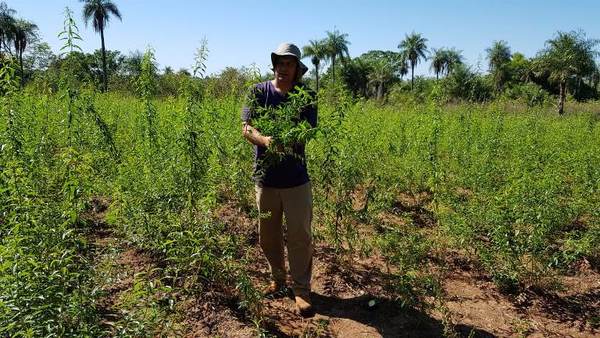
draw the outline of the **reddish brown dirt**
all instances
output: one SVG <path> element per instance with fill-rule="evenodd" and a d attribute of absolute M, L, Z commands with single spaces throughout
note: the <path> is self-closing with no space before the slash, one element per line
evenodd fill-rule
<path fill-rule="evenodd" d="M 334 251 L 323 243 L 316 243 L 312 298 L 317 314 L 311 318 L 303 318 L 298 315 L 291 297 L 263 300 L 263 321 L 259 324 L 267 334 L 278 337 L 438 337 L 446 335 L 480 337 L 600 337 L 597 325 L 600 317 L 600 274 L 584 264 L 572 276 L 560 277 L 564 289 L 559 292 L 528 289 L 517 295 L 503 295 L 475 263 L 459 253 L 453 252 L 441 253 L 442 259 L 430 263 L 436 270 L 444 271 L 441 276 L 444 298 L 440 300 L 427 299 L 422 308 L 403 308 L 385 288 L 388 278 L 383 260 L 375 255 L 362 259 L 354 255 L 339 261 Z M 245 314 L 237 309 L 237 301 L 228 290 L 211 290 L 200 295 L 181 299 L 179 306 L 183 313 L 182 323 L 187 337 L 255 337 L 259 331 Z M 255 221 L 234 205 L 225 205 L 216 214 L 233 231 L 245 238 L 253 262 L 249 268 L 253 283 L 259 288 L 266 286 L 269 280 L 268 267 L 259 249 Z M 123 248 L 115 263 L 124 271 L 137 272 L 148 271 L 156 266 L 151 257 L 143 252 L 130 248 Z M 114 314 L 110 310 L 120 293 L 130 288 L 134 277 L 128 273 L 106 290 L 101 303 L 107 310 L 107 318 Z M 116 245 L 114 234 L 100 226 L 92 235 L 91 242 L 100 250 Z M 424 219 L 428 216 L 419 216 L 418 201 L 406 198 L 397 207 Z M 431 226 L 430 221 L 424 221 L 422 226 Z M 101 219 L 103 210 L 96 216 Z"/>
<path fill-rule="evenodd" d="M 437 337 L 443 335 L 444 328 L 440 320 L 432 317 L 422 310 L 402 308 L 384 288 L 387 276 L 383 272 L 385 268 L 382 260 L 377 257 L 365 259 L 351 258 L 347 261 L 337 261 L 338 256 L 332 249 L 321 243 L 317 243 L 315 250 L 315 260 L 313 274 L 313 292 L 311 296 L 316 310 L 316 315 L 312 318 L 302 318 L 297 312 L 291 295 L 278 299 L 265 299 L 263 313 L 265 319 L 262 325 L 269 333 L 278 337 L 382 337 Z M 237 209 L 226 207 L 217 213 L 221 220 L 249 238 L 253 245 L 249 248 L 251 256 L 256 258 L 250 268 L 255 285 L 260 288 L 265 287 L 269 279 L 268 267 L 257 245 L 256 225 L 253 220 L 240 214 Z M 241 337 L 246 336 L 235 329 L 231 330 L 223 329 L 221 324 L 212 333 L 227 332 L 226 337 Z M 473 329 L 477 333 L 486 333 Z"/>
<path fill-rule="evenodd" d="M 517 295 L 503 295 L 487 277 L 467 258 L 456 252 L 441 253 L 444 258 L 437 265 L 436 270 L 443 270 L 442 285 L 445 295 L 441 307 L 430 306 L 425 309 L 403 309 L 385 289 L 387 275 L 382 259 L 375 256 L 365 259 L 353 257 L 344 262 L 337 261 L 331 248 L 322 243 L 317 243 L 314 262 L 312 299 L 316 310 L 316 317 L 305 319 L 298 315 L 291 297 L 264 300 L 264 326 L 270 334 L 281 337 L 439 337 L 448 334 L 477 337 L 589 337 L 600 336 L 600 331 L 591 325 L 600 318 L 600 274 L 590 269 L 584 269 L 571 276 L 560 278 L 565 290 L 560 292 L 529 290 Z M 254 283 L 259 287 L 264 287 L 268 282 L 268 267 L 257 245 L 256 223 L 229 205 L 219 211 L 220 218 L 251 239 L 251 255 L 256 258 L 252 266 Z M 426 200 L 428 196 L 424 193 L 411 198 L 403 195 L 396 207 L 408 213 L 423 226 L 431 226 L 428 216 L 419 212 L 420 199 Z M 239 321 L 229 330 L 229 319 L 215 325 L 218 333 L 226 337 L 245 337 L 248 331 Z M 375 301 L 375 306 L 369 307 L 369 301 Z M 436 302 L 429 300 L 431 305 Z"/>
<path fill-rule="evenodd" d="M 184 337 L 253 337 L 257 331 L 246 321 L 240 319 L 241 315 L 233 310 L 236 306 L 234 302 L 229 300 L 227 295 L 218 293 L 212 293 L 208 292 L 198 297 L 189 298 L 183 301 L 181 307 L 185 313 L 184 326 L 188 329 Z"/>
<path fill-rule="evenodd" d="M 466 260 L 454 252 L 448 256 L 450 270 L 444 282 L 444 289 L 446 293 L 446 304 L 452 315 L 452 322 L 477 327 L 500 337 L 589 337 L 600 336 L 600 331 L 593 324 L 600 316 L 600 274 L 591 270 L 579 270 L 574 275 L 559 277 L 559 281 L 563 286 L 563 290 L 559 292 L 528 288 L 516 295 L 503 295 L 489 279 Z"/>
<path fill-rule="evenodd" d="M 98 268 L 102 264 L 102 273 L 105 280 L 99 285 L 101 295 L 96 304 L 102 315 L 102 322 L 108 332 L 113 332 L 112 324 L 123 316 L 118 309 L 118 303 L 122 295 L 132 289 L 136 278 L 143 275 L 150 280 L 156 273 L 157 261 L 151 255 L 124 242 L 105 224 L 105 218 L 110 202 L 107 198 L 94 198 L 91 202 L 90 209 L 82 215 L 82 219 L 88 223 L 90 227 L 88 238 L 91 248 L 91 254 Z"/>
<path fill-rule="evenodd" d="M 367 259 L 350 262 L 340 262 L 335 260 L 331 249 L 319 244 L 316 249 L 313 276 L 313 290 L 312 299 L 317 313 L 314 318 L 304 319 L 297 314 L 293 300 L 289 298 L 265 300 L 266 306 L 265 315 L 268 319 L 273 333 L 281 337 L 314 336 L 345 337 L 438 337 L 443 335 L 443 326 L 440 320 L 432 317 L 422 310 L 402 308 L 384 289 L 386 276 L 381 272 L 383 268 L 379 259 Z M 267 274 L 267 268 L 265 264 L 262 268 L 263 274 Z"/>

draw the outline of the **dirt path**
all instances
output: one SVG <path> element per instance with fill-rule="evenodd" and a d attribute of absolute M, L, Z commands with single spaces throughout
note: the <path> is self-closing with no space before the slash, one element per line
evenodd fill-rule
<path fill-rule="evenodd" d="M 183 334 L 183 326 L 178 323 L 178 318 L 169 316 L 175 311 L 167 311 L 171 307 L 168 300 L 174 297 L 161 281 L 159 270 L 163 267 L 158 259 L 146 252 L 129 244 L 110 227 L 104 221 L 109 204 L 109 200 L 102 198 L 96 198 L 92 200 L 92 208 L 82 216 L 87 221 L 92 223 L 91 230 L 88 236 L 91 252 L 93 258 L 96 283 L 99 295 L 96 305 L 102 316 L 101 324 L 105 329 L 106 336 L 152 336 L 151 332 L 161 335 L 174 335 L 179 336 Z"/>

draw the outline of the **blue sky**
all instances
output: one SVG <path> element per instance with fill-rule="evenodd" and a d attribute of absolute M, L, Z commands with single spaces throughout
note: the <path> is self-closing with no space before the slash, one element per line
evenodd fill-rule
<path fill-rule="evenodd" d="M 394 1 L 390 0 L 354 1 L 329 0 L 313 1 L 230 0 L 208 1 L 182 0 L 113 0 L 119 7 L 124 21 L 111 21 L 106 31 L 107 49 L 120 49 L 124 54 L 151 46 L 155 49 L 156 57 L 161 67 L 190 68 L 195 50 L 204 36 L 207 40 L 210 52 L 207 64 L 208 73 L 217 73 L 227 66 L 241 67 L 256 63 L 263 73 L 269 69 L 269 53 L 282 41 L 290 41 L 302 46 L 310 40 L 324 37 L 327 31 L 336 28 L 349 35 L 351 57 L 355 57 L 369 50 L 395 50 L 405 34 L 414 31 L 422 33 L 431 48 L 454 47 L 462 51 L 467 63 L 477 69 L 486 70 L 485 50 L 495 40 L 506 40 L 513 50 L 532 56 L 544 46 L 544 42 L 553 36 L 557 30 L 583 29 L 589 38 L 600 38 L 600 0 L 561 1 L 557 0 L 448 0 Z M 80 46 L 87 52 L 99 48 L 100 38 L 90 27 L 86 28 L 81 18 L 82 3 L 76 0 L 3 0 L 17 12 L 17 16 L 31 20 L 39 26 L 42 38 L 57 52 L 62 44 L 56 36 L 62 30 L 64 7 L 69 6 L 74 12 L 84 41 Z M 429 63 L 418 66 L 417 74 L 429 75 Z"/>

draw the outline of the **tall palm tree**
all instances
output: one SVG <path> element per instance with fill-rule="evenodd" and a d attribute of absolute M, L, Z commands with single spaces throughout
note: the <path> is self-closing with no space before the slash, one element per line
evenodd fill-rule
<path fill-rule="evenodd" d="M 36 30 L 37 32 L 38 26 L 33 23 L 25 20 L 19 19 L 15 21 L 14 30 L 14 45 L 16 53 L 19 63 L 21 74 L 21 85 L 23 85 L 25 77 L 24 75 L 23 58 L 23 54 L 26 48 L 28 43 L 37 36 Z"/>
<path fill-rule="evenodd" d="M 589 78 L 590 86 L 594 88 L 595 91 L 598 91 L 598 85 L 600 82 L 600 65 L 596 64 L 595 67 L 594 71 L 590 74 Z"/>
<path fill-rule="evenodd" d="M 487 56 L 489 63 L 489 67 L 490 71 L 497 69 L 511 60 L 512 54 L 509 46 L 506 41 L 501 40 L 499 41 L 494 41 L 492 47 L 486 49 L 488 56 Z"/>
<path fill-rule="evenodd" d="M 108 80 L 106 61 L 106 53 L 104 31 L 112 14 L 120 20 L 122 20 L 121 15 L 116 5 L 110 0 L 79 0 L 84 2 L 83 13 L 83 17 L 86 27 L 91 20 L 93 23 L 93 27 L 95 31 L 100 33 L 101 37 L 101 44 L 103 68 L 103 82 L 104 88 L 102 89 L 106 92 Z"/>
<path fill-rule="evenodd" d="M 566 96 L 568 80 L 591 75 L 594 71 L 595 65 L 594 58 L 599 54 L 594 48 L 600 41 L 593 39 L 587 39 L 582 32 L 561 32 L 559 31 L 554 39 L 546 40 L 546 47 L 538 56 L 535 61 L 535 67 L 538 72 L 547 74 L 549 81 L 559 84 L 559 93 L 558 112 L 561 116 L 564 112 L 564 105 Z"/>
<path fill-rule="evenodd" d="M 15 23 L 16 21 L 12 15 L 17 12 L 7 7 L 6 3 L 2 2 L 0 4 L 0 56 L 2 56 L 2 52 L 3 48 L 10 55 L 11 51 L 10 43 L 13 42 L 14 38 Z"/>
<path fill-rule="evenodd" d="M 445 50 L 445 63 L 444 68 L 445 74 L 446 76 L 452 72 L 456 67 L 463 64 L 463 59 L 462 52 L 453 48 Z"/>
<path fill-rule="evenodd" d="M 398 70 L 397 70 L 400 76 L 400 80 L 402 80 L 404 76 L 406 76 L 408 73 L 409 69 L 408 62 L 404 54 L 401 54 L 401 59 L 399 63 Z"/>
<path fill-rule="evenodd" d="M 501 40 L 499 41 L 494 41 L 492 46 L 486 49 L 487 54 L 487 58 L 489 62 L 489 69 L 493 76 L 497 91 L 501 91 L 504 84 L 507 80 L 508 75 L 507 66 L 510 61 L 512 57 L 511 51 L 506 41 Z"/>
<path fill-rule="evenodd" d="M 436 77 L 436 79 L 439 79 L 439 74 L 444 72 L 447 59 L 447 56 L 446 51 L 443 47 L 439 49 L 434 49 L 432 50 L 431 63 L 430 69 L 435 73 Z"/>
<path fill-rule="evenodd" d="M 369 74 L 369 82 L 375 84 L 376 88 L 376 96 L 377 100 L 381 100 L 383 98 L 384 86 L 388 81 L 392 79 L 393 75 L 392 68 L 390 64 L 384 60 L 379 60 L 373 63 L 371 72 Z"/>
<path fill-rule="evenodd" d="M 316 91 L 318 94 L 319 88 L 319 68 L 321 60 L 327 57 L 327 45 L 325 40 L 310 40 L 308 45 L 303 47 L 303 53 L 304 57 L 311 57 L 311 61 L 315 68 L 316 78 Z"/>
<path fill-rule="evenodd" d="M 421 59 L 427 59 L 426 52 L 427 54 L 427 47 L 426 45 L 427 39 L 423 37 L 420 33 L 416 33 L 413 31 L 410 35 L 406 34 L 404 40 L 399 43 L 398 47 L 410 63 L 411 69 L 411 89 L 415 88 L 414 87 L 414 69 Z"/>
<path fill-rule="evenodd" d="M 348 45 L 351 43 L 347 40 L 348 34 L 339 32 L 336 28 L 333 32 L 327 31 L 326 46 L 327 44 L 327 54 L 332 63 L 332 70 L 333 82 L 335 85 L 335 66 L 336 58 L 338 57 L 343 60 L 345 57 L 349 57 Z"/>

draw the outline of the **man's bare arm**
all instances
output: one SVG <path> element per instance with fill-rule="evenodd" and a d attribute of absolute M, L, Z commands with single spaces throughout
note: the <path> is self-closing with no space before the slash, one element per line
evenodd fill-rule
<path fill-rule="evenodd" d="M 249 124 L 247 122 L 243 122 L 242 131 L 243 137 L 247 139 L 252 144 L 268 148 L 273 137 L 263 135 Z"/>

